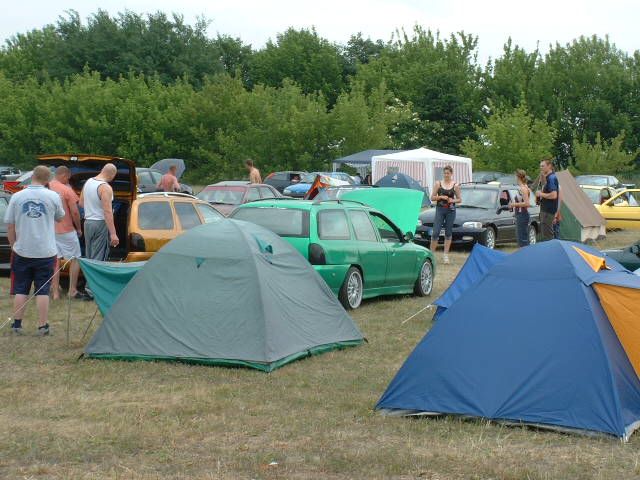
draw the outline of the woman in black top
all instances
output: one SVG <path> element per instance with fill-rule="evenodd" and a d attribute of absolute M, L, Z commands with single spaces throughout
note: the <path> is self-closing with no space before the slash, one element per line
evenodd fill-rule
<path fill-rule="evenodd" d="M 513 202 L 509 206 L 514 212 L 516 220 L 516 235 L 519 248 L 520 247 L 529 246 L 529 235 L 528 231 L 529 227 L 530 217 L 528 210 L 530 198 L 530 190 L 527 184 L 526 172 L 519 168 L 515 173 L 518 183 L 518 192 L 515 197 Z"/>
<path fill-rule="evenodd" d="M 455 210 L 456 204 L 461 202 L 461 191 L 459 186 L 453 180 L 453 170 L 451 166 L 447 165 L 443 170 L 444 180 L 435 182 L 431 198 L 436 204 L 436 209 L 431 239 L 430 249 L 435 253 L 437 249 L 439 234 L 444 225 L 444 263 L 448 265 L 449 261 L 448 255 L 452 242 L 452 230 L 455 218 L 456 211 Z"/>

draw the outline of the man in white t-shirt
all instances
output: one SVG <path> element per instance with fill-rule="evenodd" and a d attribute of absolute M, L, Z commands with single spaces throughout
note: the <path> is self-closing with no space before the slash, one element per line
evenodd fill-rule
<path fill-rule="evenodd" d="M 32 183 L 27 188 L 12 195 L 6 211 L 4 220 L 8 227 L 8 237 L 12 250 L 12 264 L 11 268 L 13 277 L 12 292 L 15 296 L 14 301 L 14 320 L 12 326 L 13 331 L 18 334 L 22 334 L 22 319 L 29 294 L 33 283 L 39 315 L 38 335 L 49 335 L 48 315 L 50 282 L 53 274 L 57 251 L 54 222 L 60 222 L 65 214 L 59 195 L 44 187 L 50 180 L 51 172 L 47 166 L 38 166 L 33 170 Z"/>

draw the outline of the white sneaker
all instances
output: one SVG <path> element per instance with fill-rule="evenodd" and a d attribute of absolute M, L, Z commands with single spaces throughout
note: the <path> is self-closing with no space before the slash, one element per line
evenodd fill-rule
<path fill-rule="evenodd" d="M 449 256 L 446 254 L 444 254 L 443 261 L 444 264 L 448 264 L 450 263 L 449 260 Z"/>

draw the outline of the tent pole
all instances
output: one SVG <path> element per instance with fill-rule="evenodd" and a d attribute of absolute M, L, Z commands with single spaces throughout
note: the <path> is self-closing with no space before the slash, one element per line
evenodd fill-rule
<path fill-rule="evenodd" d="M 94 320 L 96 316 L 98 311 L 98 307 L 96 307 L 96 309 L 87 327 L 86 328 L 84 333 L 81 339 L 81 341 L 84 340 L 84 339 Z"/>

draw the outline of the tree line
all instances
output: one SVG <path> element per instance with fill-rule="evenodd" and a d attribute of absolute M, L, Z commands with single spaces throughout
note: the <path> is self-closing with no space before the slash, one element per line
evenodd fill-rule
<path fill-rule="evenodd" d="M 566 45 L 552 45 L 547 53 L 529 52 L 507 40 L 501 55 L 481 66 L 477 60 L 478 38 L 463 32 L 445 37 L 417 26 L 411 32 L 395 31 L 389 41 L 372 40 L 355 33 L 345 46 L 327 41 L 313 29 L 288 29 L 259 49 L 226 35 L 207 36 L 208 21 L 201 19 L 189 26 L 180 15 L 153 14 L 144 16 L 129 11 L 113 16 L 101 10 L 83 22 L 76 12 L 69 12 L 53 24 L 11 37 L 0 51 L 0 155 L 3 163 L 29 164 L 37 153 L 70 151 L 120 155 L 146 165 L 162 157 L 186 158 L 191 180 L 202 182 L 242 175 L 242 159 L 252 158 L 264 169 L 325 169 L 332 159 L 368 148 L 408 149 L 421 146 L 474 158 L 474 167 L 510 171 L 519 166 L 534 170 L 540 158 L 554 156 L 561 165 L 582 172 L 631 174 L 640 155 L 640 52 L 624 53 L 606 38 L 581 37 Z"/>

